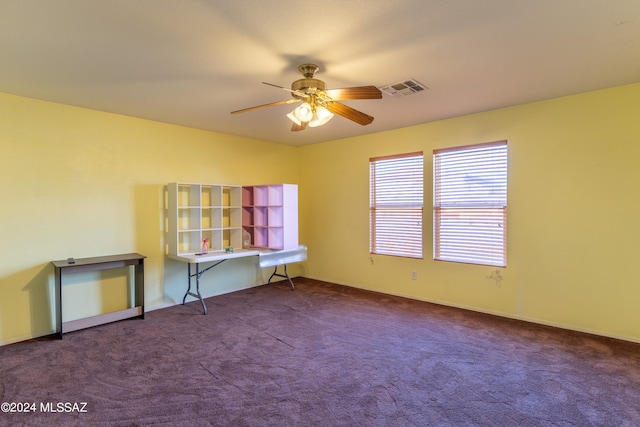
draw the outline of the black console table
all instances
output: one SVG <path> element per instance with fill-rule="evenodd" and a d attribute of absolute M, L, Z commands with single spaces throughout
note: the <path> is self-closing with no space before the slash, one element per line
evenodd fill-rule
<path fill-rule="evenodd" d="M 64 333 L 134 317 L 144 319 L 144 262 L 145 256 L 135 253 L 123 254 L 88 258 L 60 260 L 51 262 L 55 268 L 55 278 L 57 301 L 57 321 L 56 330 L 60 339 Z M 113 312 L 67 322 L 63 322 L 62 307 L 62 277 L 68 274 L 125 267 L 134 266 L 135 296 L 134 307 Z"/>

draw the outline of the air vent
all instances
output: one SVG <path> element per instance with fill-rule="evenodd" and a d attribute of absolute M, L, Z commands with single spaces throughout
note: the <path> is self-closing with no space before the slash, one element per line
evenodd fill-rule
<path fill-rule="evenodd" d="M 402 81 L 398 83 L 388 85 L 378 88 L 383 92 L 388 95 L 393 96 L 406 96 L 429 89 L 414 79 L 407 79 L 409 80 Z"/>

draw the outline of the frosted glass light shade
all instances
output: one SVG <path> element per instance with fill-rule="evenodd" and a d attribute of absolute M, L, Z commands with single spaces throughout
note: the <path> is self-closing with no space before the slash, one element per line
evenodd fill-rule
<path fill-rule="evenodd" d="M 302 123 L 295 115 L 295 109 L 288 114 L 287 113 L 287 117 L 291 120 L 296 124 L 300 126 Z"/>
<path fill-rule="evenodd" d="M 299 120 L 302 122 L 307 122 L 311 120 L 313 116 L 313 111 L 311 106 L 309 103 L 305 102 L 298 107 L 293 111 L 294 116 Z"/>
<path fill-rule="evenodd" d="M 312 118 L 309 122 L 309 127 L 317 127 L 325 124 L 335 115 L 325 108 L 321 106 L 317 106 L 314 111 Z"/>

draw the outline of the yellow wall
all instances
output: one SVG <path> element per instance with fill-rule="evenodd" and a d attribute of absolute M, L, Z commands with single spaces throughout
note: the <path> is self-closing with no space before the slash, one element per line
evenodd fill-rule
<path fill-rule="evenodd" d="M 0 94 L 0 204 L 0 345 L 53 332 L 51 301 L 53 290 L 53 260 L 138 252 L 147 256 L 145 264 L 145 299 L 147 309 L 180 303 L 186 289 L 186 265 L 164 258 L 163 188 L 166 183 L 177 181 L 219 184 L 298 183 L 298 150 L 292 147 L 180 127 L 4 94 Z M 66 320 L 120 308 L 126 301 L 126 270 L 118 274 L 117 270 L 79 278 L 69 277 L 64 296 L 64 310 Z M 231 260 L 203 276 L 203 294 L 212 295 L 262 283 L 265 273 L 252 268 L 255 260 Z M 248 268 L 234 268 L 244 262 Z"/>
<path fill-rule="evenodd" d="M 378 291 L 632 340 L 640 341 L 640 277 L 638 273 L 640 230 L 640 83 L 456 118 L 367 136 L 302 147 L 300 159 L 301 216 L 304 220 L 301 235 L 309 249 L 306 276 Z M 432 261 L 432 149 L 502 140 L 509 143 L 507 268 L 499 271 L 502 280 L 494 280 L 496 268 Z M 371 255 L 368 246 L 368 159 L 372 157 L 421 150 L 425 153 L 424 261 Z M 411 280 L 411 271 L 417 272 L 417 280 Z"/>
<path fill-rule="evenodd" d="M 0 93 L 0 197 L 0 345 L 53 332 L 51 298 L 53 278 L 52 260 L 131 252 L 146 254 L 145 304 L 149 310 L 180 302 L 185 290 L 186 266 L 163 257 L 163 185 L 175 181 L 229 184 L 299 183 L 300 241 L 309 247 L 309 260 L 289 272 L 358 287 L 616 337 L 640 342 L 640 290 L 637 265 L 639 252 L 640 168 L 640 84 L 636 84 L 467 116 L 366 136 L 298 148 L 163 124 L 8 95 Z M 431 256 L 431 151 L 435 149 L 505 139 L 509 141 L 508 267 L 500 270 L 502 281 L 493 280 L 494 268 L 432 261 Z M 368 254 L 368 157 L 421 150 L 425 152 L 425 176 L 424 261 Z M 94 276 L 83 276 L 65 286 L 65 317 L 73 318 L 122 305 L 123 277 L 105 273 Z M 204 276 L 203 294 L 213 295 L 263 283 L 265 272 L 257 271 L 250 260 L 233 260 Z M 416 281 L 410 280 L 412 270 L 418 273 Z"/>

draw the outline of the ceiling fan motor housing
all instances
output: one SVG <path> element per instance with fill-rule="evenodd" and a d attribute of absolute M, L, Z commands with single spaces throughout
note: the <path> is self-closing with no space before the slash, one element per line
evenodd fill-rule
<path fill-rule="evenodd" d="M 316 94 L 319 91 L 323 91 L 327 88 L 323 81 L 313 78 L 315 74 L 318 70 L 319 66 L 315 64 L 306 63 L 299 66 L 298 69 L 305 78 L 294 81 L 291 86 L 294 98 L 303 98 L 295 92 L 301 92 L 310 95 Z"/>
<path fill-rule="evenodd" d="M 306 94 L 312 94 L 318 91 L 322 91 L 326 90 L 326 86 L 324 82 L 318 79 L 310 78 L 305 78 L 294 81 L 291 85 L 291 89 L 295 98 L 302 98 L 296 94 L 296 91 L 302 92 Z"/>

